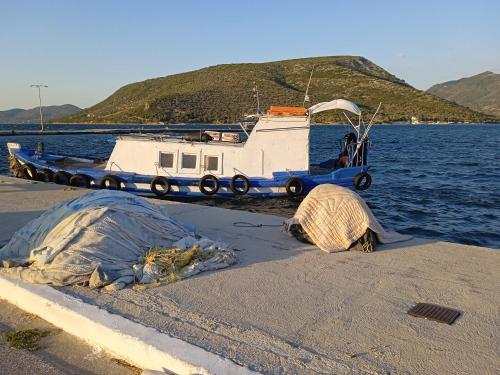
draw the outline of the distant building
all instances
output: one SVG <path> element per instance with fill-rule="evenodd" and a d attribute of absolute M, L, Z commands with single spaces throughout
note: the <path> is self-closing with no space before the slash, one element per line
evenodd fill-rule
<path fill-rule="evenodd" d="M 420 124 L 420 123 L 419 119 L 415 116 L 412 116 L 411 119 L 411 124 Z"/>

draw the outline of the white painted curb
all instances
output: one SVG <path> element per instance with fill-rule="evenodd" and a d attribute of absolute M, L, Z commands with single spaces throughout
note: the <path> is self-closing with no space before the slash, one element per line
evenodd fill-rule
<path fill-rule="evenodd" d="M 201 348 L 160 332 L 155 329 L 131 321 L 119 315 L 113 314 L 56 290 L 48 286 L 30 284 L 0 275 L 0 297 L 28 312 L 36 315 L 75 336 L 86 341 L 92 345 L 98 346 L 118 357 L 140 368 L 161 371 L 167 370 L 179 374 L 256 374 L 247 368 L 209 352 Z"/>

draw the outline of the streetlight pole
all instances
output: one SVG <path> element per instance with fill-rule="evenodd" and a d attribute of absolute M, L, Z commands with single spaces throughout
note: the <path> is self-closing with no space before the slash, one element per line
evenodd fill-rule
<path fill-rule="evenodd" d="M 39 84 L 33 84 L 29 86 L 32 87 L 38 88 L 39 105 L 40 119 L 41 130 L 42 132 L 46 129 L 44 129 L 43 118 L 42 110 L 41 93 L 41 89 L 42 87 L 46 88 L 48 87 L 47 85 Z"/>

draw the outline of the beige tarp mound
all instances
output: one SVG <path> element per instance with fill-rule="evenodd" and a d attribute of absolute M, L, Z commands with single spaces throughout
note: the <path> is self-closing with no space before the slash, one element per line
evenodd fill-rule
<path fill-rule="evenodd" d="M 378 222 L 369 208 L 358 194 L 346 188 L 330 184 L 323 184 L 313 189 L 302 202 L 293 218 L 288 222 L 300 224 L 312 241 L 321 249 L 327 252 L 345 251 L 356 241 L 364 235 L 368 228 L 375 232 L 380 243 L 389 243 L 407 240 L 412 236 L 401 235 L 395 232 L 385 231 Z"/>

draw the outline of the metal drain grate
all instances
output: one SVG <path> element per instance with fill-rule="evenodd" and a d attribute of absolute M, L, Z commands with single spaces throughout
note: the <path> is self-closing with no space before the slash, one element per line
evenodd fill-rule
<path fill-rule="evenodd" d="M 416 317 L 420 317 L 431 320 L 443 323 L 451 324 L 461 315 L 460 311 L 437 305 L 428 303 L 418 303 L 409 310 L 408 309 L 408 314 Z"/>

